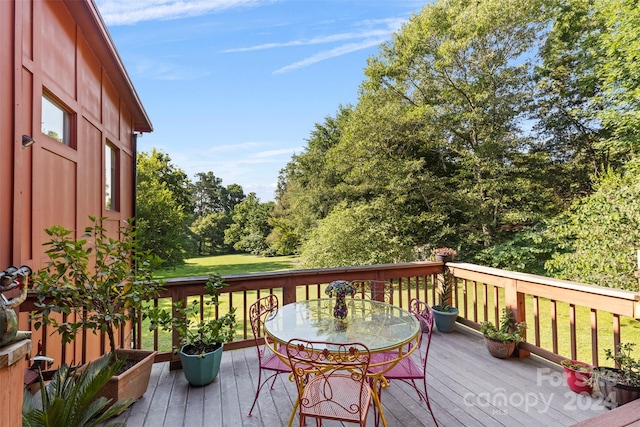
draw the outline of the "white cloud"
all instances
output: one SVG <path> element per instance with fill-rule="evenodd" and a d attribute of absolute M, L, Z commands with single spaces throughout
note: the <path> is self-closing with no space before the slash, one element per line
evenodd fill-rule
<path fill-rule="evenodd" d="M 362 41 L 345 44 L 336 47 L 332 49 L 319 52 L 307 58 L 275 70 L 273 74 L 280 74 L 304 67 L 332 58 L 360 50 L 376 46 L 388 40 L 391 34 L 399 30 L 406 19 L 396 18 L 386 18 L 388 19 L 368 20 L 359 22 L 354 24 L 354 28 L 363 28 L 360 30 L 328 35 L 306 39 L 299 39 L 282 42 L 266 43 L 253 46 L 229 49 L 224 50 L 223 53 L 228 53 L 245 52 L 278 48 L 325 44 L 362 39 Z"/>
<path fill-rule="evenodd" d="M 305 59 L 275 70 L 273 74 L 280 74 L 304 67 L 332 58 L 350 53 L 356 51 L 379 45 L 387 39 L 381 39 L 365 40 L 361 42 L 343 45 L 330 50 L 317 53 Z"/>
<path fill-rule="evenodd" d="M 300 46 L 320 44 L 331 43 L 339 41 L 351 40 L 359 38 L 376 37 L 387 37 L 391 31 L 384 29 L 379 30 L 373 30 L 355 33 L 342 33 L 321 37 L 317 37 L 305 40 L 296 40 L 279 43 L 269 43 L 248 47 L 223 50 L 223 53 L 243 52 L 270 49 L 284 47 Z"/>
<path fill-rule="evenodd" d="M 267 3 L 273 3 L 273 0 L 157 0 L 96 0 L 98 7 L 103 18 L 108 25 L 130 25 L 144 21 L 177 19 L 202 15 L 235 7 L 255 6 Z"/>

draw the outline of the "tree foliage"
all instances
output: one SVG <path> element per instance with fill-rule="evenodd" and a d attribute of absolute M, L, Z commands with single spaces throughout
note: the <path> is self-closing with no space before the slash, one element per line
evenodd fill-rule
<path fill-rule="evenodd" d="M 354 265 L 366 265 L 407 261 L 411 259 L 413 248 L 412 242 L 400 238 L 401 233 L 397 230 L 403 223 L 384 207 L 384 203 L 363 204 L 349 205 L 344 201 L 332 210 L 328 216 L 320 221 L 318 227 L 313 230 L 309 238 L 302 246 L 301 265 L 305 267 L 332 267 Z"/>
<path fill-rule="evenodd" d="M 231 247 L 224 242 L 225 231 L 232 222 L 231 214 L 235 206 L 242 201 L 245 197 L 242 187 L 237 184 L 232 184 L 226 187 L 222 186 L 222 179 L 215 176 L 210 170 L 209 172 L 196 174 L 196 180 L 191 187 L 191 191 L 194 210 L 194 220 L 190 228 L 196 248 L 196 255 L 210 255 L 224 253 Z"/>
<path fill-rule="evenodd" d="M 232 214 L 232 223 L 225 231 L 225 243 L 233 246 L 236 250 L 258 255 L 273 255 L 272 251 L 267 241 L 267 236 L 271 233 L 272 229 L 269 220 L 274 204 L 273 202 L 261 203 L 253 191 L 241 202 L 234 207 Z"/>
<path fill-rule="evenodd" d="M 139 153 L 137 157 L 137 174 L 136 219 L 137 237 L 142 250 L 151 252 L 156 256 L 163 260 L 164 264 L 171 266 L 183 263 L 188 243 L 187 230 L 191 218 L 189 212 L 191 205 L 189 191 L 189 182 L 183 171 L 171 164 L 169 155 L 154 150 L 150 153 Z"/>
<path fill-rule="evenodd" d="M 638 283 L 633 273 L 639 268 L 636 264 L 636 249 L 640 240 L 640 182 L 637 177 L 640 172 L 640 158 L 636 158 L 626 165 L 624 172 L 620 173 L 609 171 L 597 185 L 594 193 L 582 199 L 566 213 L 556 219 L 548 231 L 548 236 L 561 244 L 564 252 L 557 252 L 547 264 L 548 271 L 555 277 L 588 283 L 637 291 Z"/>
<path fill-rule="evenodd" d="M 632 0 L 533 0 L 525 2 L 506 0 L 444 0 L 426 4 L 368 62 L 357 105 L 342 109 L 314 128 L 304 152 L 294 157 L 281 173 L 270 241 L 283 253 L 298 250 L 306 266 L 331 266 L 394 261 L 410 256 L 408 248 L 456 247 L 469 261 L 542 274 L 546 265 L 564 276 L 577 278 L 585 270 L 567 253 L 584 249 L 584 255 L 598 253 L 577 243 L 584 238 L 575 228 L 558 238 L 558 227 L 578 212 L 572 210 L 553 223 L 553 218 L 596 190 L 611 188 L 610 180 L 637 151 L 639 67 L 640 38 L 636 30 L 640 21 L 640 8 Z M 618 194 L 602 208 L 612 225 L 634 205 Z M 630 249 L 634 243 L 608 235 L 615 230 L 602 228 L 601 238 L 595 246 L 622 245 Z M 597 209 L 584 207 L 579 210 L 581 221 L 599 223 Z M 630 278 L 629 250 L 615 270 L 622 277 Z M 380 250 L 382 240 L 399 252 Z M 545 231 L 550 222 L 556 235 Z"/>

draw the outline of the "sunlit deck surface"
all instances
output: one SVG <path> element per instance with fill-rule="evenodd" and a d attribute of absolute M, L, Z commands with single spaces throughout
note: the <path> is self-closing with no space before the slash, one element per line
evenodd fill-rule
<path fill-rule="evenodd" d="M 465 331 L 459 324 L 453 333 L 444 334 L 434 330 L 428 365 L 428 389 L 431 405 L 440 426 L 568 426 L 607 411 L 594 398 L 575 394 L 568 389 L 561 370 L 536 358 L 500 360 L 489 355 L 480 336 Z M 294 385 L 285 375 L 278 378 L 273 390 L 263 389 L 252 417 L 246 417 L 254 395 L 258 375 L 256 350 L 252 348 L 224 352 L 220 374 L 214 382 L 204 387 L 189 387 L 181 370 L 170 371 L 168 363 L 155 364 L 148 390 L 142 399 L 113 421 L 125 421 L 129 427 L 221 426 L 228 427 L 243 426 L 286 427 L 296 396 Z M 413 389 L 394 381 L 382 394 L 383 406 L 389 427 L 432 426 L 433 420 Z M 325 421 L 324 426 L 350 426 L 354 424 Z M 374 426 L 371 410 L 367 425 Z M 311 419 L 306 425 L 315 425 Z M 294 426 L 299 422 L 296 416 Z"/>

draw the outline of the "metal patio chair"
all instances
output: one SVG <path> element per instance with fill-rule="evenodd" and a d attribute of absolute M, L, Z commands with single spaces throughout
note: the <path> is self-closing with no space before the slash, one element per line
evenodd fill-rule
<path fill-rule="evenodd" d="M 274 293 L 259 299 L 250 306 L 249 313 L 250 321 L 253 334 L 258 355 L 259 368 L 258 383 L 254 400 L 247 416 L 251 416 L 261 390 L 268 381 L 272 380 L 270 388 L 273 389 L 277 375 L 284 373 L 291 374 L 291 368 L 272 351 L 266 343 L 267 337 L 263 335 L 263 322 L 278 309 L 279 305 L 278 297 Z M 284 348 L 282 354 L 285 355 Z M 263 380 L 263 375 L 266 376 Z"/>
<path fill-rule="evenodd" d="M 434 319 L 432 310 L 427 303 L 416 298 L 410 300 L 408 311 L 414 315 L 419 321 L 422 330 L 416 344 L 419 347 L 413 352 L 419 354 L 420 363 L 417 363 L 413 356 L 404 357 L 388 371 L 384 373 L 384 377 L 391 382 L 394 380 L 402 381 L 414 388 L 418 394 L 420 400 L 424 401 L 431 415 L 436 426 L 438 426 L 429 401 L 427 389 L 427 361 L 431 340 Z M 391 361 L 397 359 L 397 354 L 390 352 L 373 354 L 371 364 L 382 364 L 386 361 Z M 385 366 L 372 366 L 369 371 L 383 370 Z M 378 387 L 378 395 L 382 401 L 381 393 L 383 388 Z M 421 388 L 417 385 L 416 381 L 422 381 Z"/>
<path fill-rule="evenodd" d="M 299 417 L 299 426 L 305 426 L 307 416 L 316 419 L 316 426 L 321 426 L 321 419 L 326 419 L 354 423 L 365 426 L 369 408 L 372 400 L 372 392 L 366 375 L 370 359 L 370 352 L 363 343 L 336 343 L 304 340 L 295 338 L 288 342 L 286 350 L 298 391 L 298 399 L 292 413 L 289 424 L 291 426 L 296 410 Z"/>

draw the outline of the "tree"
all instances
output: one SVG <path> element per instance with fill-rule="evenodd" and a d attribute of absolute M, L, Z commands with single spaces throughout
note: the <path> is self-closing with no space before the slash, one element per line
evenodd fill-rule
<path fill-rule="evenodd" d="M 145 171 L 145 175 L 139 175 L 139 179 L 157 179 L 158 182 L 162 182 L 165 186 L 172 194 L 177 206 L 181 206 L 185 213 L 190 215 L 194 209 L 191 201 L 192 197 L 191 192 L 190 182 L 184 171 L 172 164 L 170 156 L 154 148 L 150 154 L 144 152 L 138 153 L 138 163 L 149 166 Z"/>
<path fill-rule="evenodd" d="M 311 232 L 308 240 L 303 243 L 301 253 L 301 265 L 306 268 L 337 267 L 341 266 L 362 265 L 408 261 L 412 259 L 413 241 L 398 238 L 403 233 L 397 232 L 403 221 L 392 213 L 385 209 L 384 204 L 359 204 L 350 206 L 344 201 L 332 210 L 328 216 L 320 221 L 318 227 Z"/>
<path fill-rule="evenodd" d="M 185 211 L 185 207 L 179 201 L 186 203 L 189 199 L 188 194 L 188 181 L 185 174 L 180 170 L 171 165 L 169 156 L 158 152 L 154 149 L 150 155 L 143 152 L 138 154 L 137 161 L 136 225 L 137 231 L 137 236 L 141 249 L 145 251 L 149 250 L 163 261 L 165 265 L 178 265 L 184 262 L 185 250 L 188 244 L 186 231 L 190 217 Z"/>
<path fill-rule="evenodd" d="M 597 183 L 595 192 L 579 201 L 571 210 L 554 220 L 547 233 L 547 237 L 558 242 L 564 251 L 556 254 L 545 264 L 548 271 L 553 277 L 637 291 L 638 283 L 633 273 L 637 270 L 636 261 L 636 252 L 640 238 L 640 182 L 637 178 L 640 171 L 640 158 L 636 157 L 626 165 L 622 173 L 610 171 Z"/>
<path fill-rule="evenodd" d="M 224 243 L 224 232 L 231 222 L 231 213 L 235 205 L 242 201 L 245 197 L 241 186 L 237 184 L 232 184 L 226 187 L 222 186 L 222 179 L 217 177 L 211 172 L 196 174 L 196 181 L 191 187 L 195 218 L 190 228 L 194 238 L 198 255 L 209 255 L 224 252 L 227 247 Z"/>
<path fill-rule="evenodd" d="M 274 202 L 260 203 L 255 193 L 252 192 L 241 202 L 234 207 L 232 215 L 232 223 L 225 231 L 225 243 L 231 245 L 237 250 L 259 255 L 274 255 L 266 240 L 272 229 L 269 223 L 269 218 L 274 206 Z"/>
<path fill-rule="evenodd" d="M 640 145 L 640 41 L 637 30 L 640 25 L 640 7 L 635 0 L 595 0 L 594 10 L 596 15 L 603 21 L 605 30 L 598 33 L 598 53 L 600 57 L 596 64 L 596 72 L 602 83 L 602 90 L 599 100 L 603 107 L 598 116 L 606 127 L 612 129 L 612 137 L 602 143 L 610 149 L 615 159 L 627 160 L 638 152 Z"/>
<path fill-rule="evenodd" d="M 223 201 L 222 203 L 224 188 L 222 185 L 222 179 L 215 176 L 210 170 L 208 173 L 196 173 L 196 180 L 191 187 L 191 191 L 195 217 L 200 218 L 215 212 L 224 212 Z"/>
<path fill-rule="evenodd" d="M 532 141 L 523 129 L 527 108 L 533 99 L 532 63 L 531 52 L 546 24 L 543 1 L 516 2 L 505 0 L 451 0 L 428 4 L 418 15 L 412 17 L 391 42 L 382 45 L 378 56 L 369 60 L 359 103 L 349 123 L 349 131 L 332 154 L 341 152 L 333 166 L 342 168 L 348 180 L 344 185 L 370 199 L 383 190 L 403 194 L 409 208 L 444 215 L 443 229 L 455 230 L 456 246 L 464 246 L 472 253 L 500 242 L 513 233 L 560 209 L 552 189 L 546 183 L 543 172 L 550 159 L 533 151 Z"/>
<path fill-rule="evenodd" d="M 600 56 L 598 45 L 599 34 L 604 30 L 604 24 L 600 16 L 593 11 L 593 0 L 556 1 L 552 10 L 553 24 L 540 52 L 542 62 L 536 69 L 536 102 L 531 116 L 536 120 L 537 139 L 536 148 L 550 154 L 553 163 L 549 165 L 550 186 L 557 188 L 560 196 L 569 206 L 575 199 L 591 192 L 592 177 L 597 177 L 610 166 L 610 151 L 600 143 L 609 136 L 611 131 L 598 118 L 598 111 L 602 109 L 597 97 L 604 87 L 596 72 Z"/>
<path fill-rule="evenodd" d="M 228 248 L 224 241 L 225 235 L 225 231 L 231 223 L 231 215 L 223 212 L 213 212 L 203 216 L 199 217 L 195 219 L 190 228 L 197 242 L 197 250 L 199 255 L 214 255 L 227 252 Z"/>
<path fill-rule="evenodd" d="M 269 238 L 270 245 L 281 254 L 291 254 L 296 252 L 300 244 L 319 219 L 326 217 L 334 206 L 340 201 L 335 189 L 342 179 L 336 169 L 327 165 L 329 151 L 339 143 L 342 133 L 351 113 L 351 107 L 340 106 L 335 117 L 326 116 L 323 123 L 316 123 L 307 142 L 307 146 L 301 154 L 293 156 L 292 160 L 280 172 L 276 194 L 276 201 L 271 222 L 273 231 Z"/>

